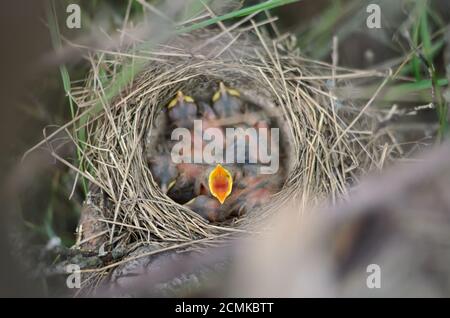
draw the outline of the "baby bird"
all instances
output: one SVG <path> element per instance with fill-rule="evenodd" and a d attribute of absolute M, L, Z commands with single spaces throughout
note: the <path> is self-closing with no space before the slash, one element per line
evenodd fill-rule
<path fill-rule="evenodd" d="M 272 177 L 265 175 L 248 175 L 240 181 L 234 194 L 229 199 L 230 211 L 230 215 L 240 216 L 257 207 L 260 206 L 269 201 L 271 196 L 277 192 L 277 183 L 270 178 Z"/>
<path fill-rule="evenodd" d="M 210 196 L 206 195 L 199 195 L 184 205 L 201 216 L 211 222 L 215 222 L 219 220 L 220 212 L 220 203 L 215 199 Z"/>
<path fill-rule="evenodd" d="M 167 112 L 168 118 L 172 125 L 178 127 L 182 127 L 190 129 L 193 127 L 194 120 L 197 116 L 197 106 L 194 101 L 192 97 L 185 95 L 180 91 L 179 91 L 174 99 L 168 104 L 167 108 Z"/>
<path fill-rule="evenodd" d="M 240 183 L 239 188 L 234 189 L 222 204 L 210 196 L 202 195 L 194 199 L 186 205 L 192 210 L 205 218 L 211 222 L 222 222 L 230 218 L 230 216 L 239 216 L 267 202 L 271 195 L 275 193 L 275 189 L 271 184 L 270 180 L 266 176 L 262 177 L 261 176 L 257 177 L 246 177 L 243 182 Z"/>
<path fill-rule="evenodd" d="M 176 179 L 178 172 L 177 168 L 170 158 L 170 154 L 159 154 L 154 156 L 148 160 L 149 166 L 154 179 L 159 184 L 161 189 L 163 193 L 167 193 L 170 186 Z"/>
<path fill-rule="evenodd" d="M 213 107 L 219 118 L 224 118 L 233 116 L 242 115 L 243 111 L 243 102 L 240 98 L 240 94 L 237 90 L 226 87 L 222 82 L 219 85 L 219 89 L 214 95 L 212 99 L 213 103 Z"/>
<path fill-rule="evenodd" d="M 225 168 L 222 165 L 218 164 L 215 168 L 206 170 L 203 174 L 197 176 L 200 184 L 200 186 L 194 186 L 198 192 L 197 196 L 185 204 L 189 208 L 211 222 L 215 222 L 224 221 L 229 216 L 228 207 L 226 201 L 232 191 L 233 185 L 233 181 L 232 174 Z M 205 177 L 207 182 L 207 187 L 205 187 Z"/>
<path fill-rule="evenodd" d="M 205 166 L 199 164 L 185 163 L 181 163 L 176 166 L 178 174 L 175 180 L 173 181 L 168 190 L 167 195 L 176 202 L 180 204 L 184 204 L 188 202 L 193 198 L 198 195 L 207 193 L 205 180 L 201 177 L 204 173 L 206 168 Z"/>

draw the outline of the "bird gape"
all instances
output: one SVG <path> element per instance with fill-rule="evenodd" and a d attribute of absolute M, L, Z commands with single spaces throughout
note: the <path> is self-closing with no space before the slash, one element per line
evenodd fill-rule
<path fill-rule="evenodd" d="M 153 132 L 153 144 L 147 152 L 147 161 L 153 178 L 159 186 L 162 192 L 175 202 L 184 206 L 211 222 L 221 222 L 233 217 L 238 217 L 266 203 L 283 187 L 285 169 L 284 164 L 285 154 L 282 144 L 284 135 L 279 133 L 279 115 L 269 112 L 263 107 L 241 93 L 240 87 L 233 87 L 222 81 L 214 82 L 210 83 L 210 92 L 197 95 L 195 88 L 191 92 L 179 90 L 173 98 L 164 106 L 158 117 L 159 129 Z"/>

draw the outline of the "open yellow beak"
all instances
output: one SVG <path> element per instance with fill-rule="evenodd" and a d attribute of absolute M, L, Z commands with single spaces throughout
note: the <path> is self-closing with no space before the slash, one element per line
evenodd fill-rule
<path fill-rule="evenodd" d="M 232 190 L 232 184 L 233 182 L 231 174 L 224 168 L 219 164 L 210 172 L 208 180 L 209 189 L 212 195 L 219 200 L 220 203 L 223 204 L 225 200 L 230 194 Z"/>

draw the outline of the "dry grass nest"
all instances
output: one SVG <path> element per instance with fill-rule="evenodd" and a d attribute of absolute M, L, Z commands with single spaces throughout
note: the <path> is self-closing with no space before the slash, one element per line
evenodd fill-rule
<path fill-rule="evenodd" d="M 205 31 L 181 35 L 152 49 L 135 49 L 132 54 L 100 53 L 89 57 L 92 69 L 84 84 L 73 90 L 73 96 L 80 110 L 98 109 L 83 118 L 74 133 L 67 131 L 77 145 L 84 163 L 80 169 L 68 164 L 80 175 L 87 179 L 92 186 L 103 193 L 107 203 L 102 209 L 100 222 L 105 226 L 105 230 L 94 235 L 116 245 L 154 243 L 164 249 L 198 242 L 204 244 L 221 241 L 234 233 L 251 232 L 255 224 L 277 210 L 277 206 L 288 200 L 298 200 L 300 207 L 328 200 L 333 202 L 345 198 L 349 188 L 363 174 L 372 169 L 382 167 L 385 162 L 399 155 L 387 136 L 372 134 L 381 115 L 370 107 L 373 98 L 359 106 L 352 101 L 337 98 L 332 92 L 335 87 L 349 84 L 354 79 L 382 77 L 378 72 L 350 70 L 303 58 L 295 48 L 294 39 L 289 36 L 276 40 L 269 39 L 256 26 L 251 30 L 235 32 Z M 286 172 L 282 188 L 267 204 L 231 221 L 218 224 L 208 222 L 184 206 L 177 204 L 164 194 L 154 180 L 146 160 L 146 149 L 153 147 L 152 132 L 158 128 L 159 116 L 164 106 L 181 90 L 197 95 L 208 94 L 222 81 L 228 86 L 238 88 L 243 96 L 267 110 L 276 120 L 282 130 L 280 139 L 288 157 L 281 163 Z M 128 65 L 137 74 L 131 84 L 114 96 L 108 96 L 108 89 L 120 82 L 125 69 L 122 65 Z M 85 143 L 79 140 L 79 131 L 85 131 Z M 103 85 L 105 76 L 109 79 L 109 84 Z"/>

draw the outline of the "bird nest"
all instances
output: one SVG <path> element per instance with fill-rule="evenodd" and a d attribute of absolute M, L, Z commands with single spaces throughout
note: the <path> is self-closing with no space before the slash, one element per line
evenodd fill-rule
<path fill-rule="evenodd" d="M 354 78 L 370 77 L 374 74 L 337 68 L 331 65 L 306 59 L 297 52 L 291 36 L 275 41 L 267 39 L 256 26 L 252 33 L 212 32 L 191 33 L 178 36 L 143 57 L 145 51 L 136 50 L 131 54 L 112 54 L 108 59 L 102 54 L 91 58 L 92 70 L 84 85 L 72 94 L 81 109 L 98 107 L 81 126 L 86 131 L 86 140 L 79 149 L 85 164 L 77 172 L 89 180 L 91 192 L 85 205 L 94 206 L 97 214 L 81 220 L 78 244 L 97 248 L 103 243 L 126 246 L 145 243 L 155 244 L 162 250 L 188 244 L 217 242 L 236 233 L 252 231 L 254 225 L 267 216 L 277 211 L 276 207 L 288 199 L 297 199 L 300 206 L 327 200 L 335 201 L 345 197 L 349 187 L 362 174 L 396 155 L 393 147 L 380 150 L 385 141 L 370 134 L 377 122 L 377 113 L 367 111 L 370 102 L 363 107 L 338 99 L 333 93 L 334 88 L 347 83 Z M 264 204 L 223 222 L 210 222 L 182 204 L 177 203 L 166 195 L 156 181 L 148 164 L 148 152 L 158 147 L 158 138 L 152 138 L 161 126 L 161 119 L 167 106 L 180 90 L 198 100 L 210 100 L 221 82 L 239 91 L 242 98 L 262 109 L 280 129 L 280 146 L 284 154 L 280 163 L 282 180 L 278 191 Z M 120 82 L 127 71 L 123 65 L 128 65 L 137 74 L 131 84 L 114 96 L 108 96 L 107 89 Z M 103 86 L 102 74 L 110 79 L 108 88 Z M 78 142 L 78 133 L 72 138 Z"/>

